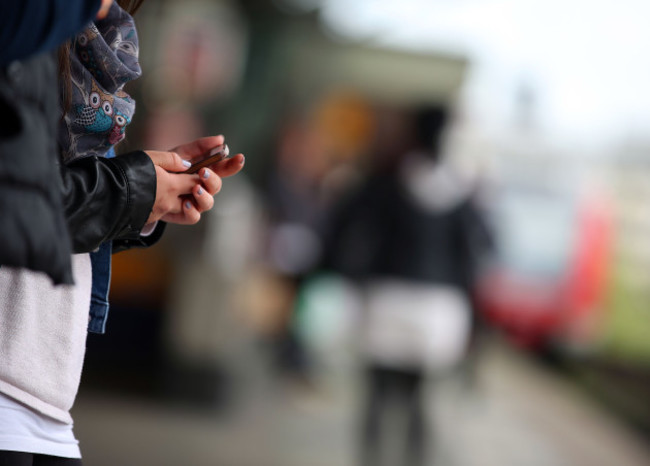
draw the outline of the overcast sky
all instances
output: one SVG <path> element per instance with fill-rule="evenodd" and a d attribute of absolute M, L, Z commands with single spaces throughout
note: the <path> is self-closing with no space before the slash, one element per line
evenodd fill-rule
<path fill-rule="evenodd" d="M 472 112 L 487 124 L 506 125 L 511 123 L 515 91 L 522 82 L 527 82 L 535 91 L 537 103 L 537 122 L 543 131 L 572 138 L 591 138 L 594 142 L 618 140 L 631 134 L 650 134 L 650 25 L 650 0 L 321 0 L 325 23 L 339 34 L 367 39 L 371 38 L 400 47 L 445 50 L 468 56 L 475 63 L 468 84 Z"/>

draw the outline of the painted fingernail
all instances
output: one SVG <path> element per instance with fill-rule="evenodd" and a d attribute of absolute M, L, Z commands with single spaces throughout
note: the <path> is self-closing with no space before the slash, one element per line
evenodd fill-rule
<path fill-rule="evenodd" d="M 182 164 L 187 168 L 191 167 L 191 165 L 192 165 L 190 161 L 186 160 L 182 160 Z"/>
<path fill-rule="evenodd" d="M 197 195 L 201 195 L 203 194 L 203 190 L 202 187 L 199 187 L 197 191 Z"/>
<path fill-rule="evenodd" d="M 186 201 L 185 204 L 185 208 L 189 210 L 189 208 L 190 210 L 192 206 L 190 202 L 188 201 Z"/>
<path fill-rule="evenodd" d="M 208 179 L 210 175 L 208 170 L 206 169 L 205 169 L 202 176 L 204 179 Z"/>

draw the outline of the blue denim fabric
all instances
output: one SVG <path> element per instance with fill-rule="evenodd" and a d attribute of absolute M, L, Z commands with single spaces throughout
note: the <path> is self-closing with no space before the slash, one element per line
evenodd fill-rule
<path fill-rule="evenodd" d="M 90 309 L 90 315 L 88 331 L 92 333 L 104 334 L 106 330 L 106 322 L 108 317 L 109 307 L 108 297 L 110 288 L 112 251 L 112 241 L 101 244 L 98 250 L 91 252 L 90 256 L 92 268 L 92 285 Z M 116 156 L 112 147 L 106 154 L 107 159 Z"/>
<path fill-rule="evenodd" d="M 88 332 L 101 334 L 105 333 L 109 307 L 108 296 L 110 287 L 112 242 L 105 242 L 95 251 L 90 253 L 92 268 L 92 285 L 90 309 L 90 319 L 88 328 Z"/>

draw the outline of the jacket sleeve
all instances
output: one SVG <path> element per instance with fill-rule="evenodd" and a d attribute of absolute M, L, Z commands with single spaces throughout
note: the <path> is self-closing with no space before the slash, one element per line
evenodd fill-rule
<path fill-rule="evenodd" d="M 0 5 L 0 66 L 15 60 L 22 59 L 37 53 L 52 50 L 79 31 L 92 20 L 100 6 L 100 0 L 1 0 Z"/>
<path fill-rule="evenodd" d="M 155 231 L 147 237 L 141 237 L 140 233 L 151 212 L 156 196 L 156 177 L 154 165 L 148 155 L 140 150 L 113 158 L 87 157 L 79 159 L 67 165 L 61 165 L 62 191 L 65 213 L 72 240 L 73 253 L 92 252 L 103 242 L 113 240 L 116 252 L 132 247 L 146 247 L 156 242 L 162 234 L 165 225 L 160 221 Z"/>

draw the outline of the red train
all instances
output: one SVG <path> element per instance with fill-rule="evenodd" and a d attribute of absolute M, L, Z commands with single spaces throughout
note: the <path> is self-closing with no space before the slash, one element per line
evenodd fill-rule
<path fill-rule="evenodd" d="M 541 350 L 552 345 L 581 349 L 590 347 L 599 336 L 612 238 L 612 224 L 609 205 L 601 196 L 554 188 L 523 185 L 503 188 L 495 198 L 493 219 L 496 244 L 494 257 L 489 261 L 479 287 L 480 306 L 486 321 L 501 328 L 518 345 L 528 348 Z"/>

